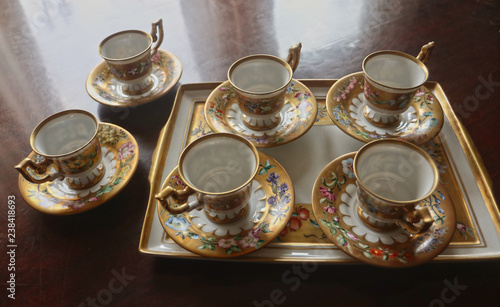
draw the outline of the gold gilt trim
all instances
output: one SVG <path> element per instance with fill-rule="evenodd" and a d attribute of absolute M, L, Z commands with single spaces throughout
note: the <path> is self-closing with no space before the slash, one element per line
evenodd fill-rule
<path fill-rule="evenodd" d="M 469 220 L 475 227 L 474 229 L 477 236 L 474 241 L 460 242 L 451 242 L 449 247 L 459 248 L 463 245 L 480 245 L 479 248 L 487 247 L 482 230 L 477 219 L 477 216 L 472 206 L 470 206 L 471 203 L 468 192 L 464 191 L 464 197 L 467 199 L 461 199 L 461 206 L 464 210 L 466 215 L 469 219 Z M 449 170 L 452 174 L 447 178 L 453 181 L 452 185 L 458 189 L 458 193 L 461 198 L 462 189 L 465 185 L 461 177 L 457 174 L 455 170 L 458 170 L 457 164 L 452 155 L 447 142 L 440 133 L 439 138 L 444 149 L 446 153 L 445 156 L 451 169 Z"/>
<path fill-rule="evenodd" d="M 476 179 L 481 193 L 496 229 L 498 237 L 500 238 L 500 211 L 493 196 L 491 179 L 488 174 L 481 157 L 470 136 L 466 129 L 460 122 L 453 111 L 450 104 L 447 103 L 442 105 L 444 111 L 461 145 L 467 160 Z M 449 102 L 440 84 L 436 82 L 427 81 L 425 85 L 434 92 L 439 101 L 444 101 Z"/>
<path fill-rule="evenodd" d="M 139 246 L 139 252 L 160 256 L 176 256 L 184 258 L 200 258 L 200 256 L 189 253 L 172 253 L 148 249 L 148 244 L 156 208 L 156 200 L 154 196 L 159 189 L 169 148 L 176 119 L 180 110 L 183 98 L 187 91 L 200 90 L 213 90 L 222 82 L 209 82 L 211 83 L 184 84 L 179 87 L 169 120 L 161 131 L 157 145 L 153 154 L 151 168 L 149 176 L 150 186 L 150 194 Z M 439 100 L 452 128 L 458 139 L 477 182 L 480 192 L 497 230 L 497 234 L 500 238 L 500 213 L 492 192 L 492 183 L 481 158 L 469 135 L 454 113 L 440 85 L 435 82 L 428 81 L 424 84 L 435 96 Z M 472 242 L 460 242 L 460 246 L 451 246 L 447 248 L 464 248 L 463 244 L 470 248 L 485 248 L 486 244 L 484 236 L 469 198 L 469 195 L 465 195 L 470 206 L 464 205 L 467 214 L 474 223 L 476 232 L 480 238 Z M 326 251 L 331 250 L 336 252 L 337 248 L 328 243 L 290 242 L 271 242 L 268 247 L 278 249 L 286 249 L 290 248 L 308 250 L 315 247 Z M 190 114 L 184 131 L 183 146 L 187 145 L 190 141 L 190 131 L 189 127 L 193 119 L 193 109 L 197 103 L 205 101 L 206 96 L 190 100 Z M 277 258 L 273 259 L 255 257 L 250 254 L 244 257 L 244 261 L 265 262 L 302 262 L 303 258 L 297 257 Z M 433 260 L 437 262 L 472 261 L 479 260 L 475 255 L 441 255 Z M 324 79 L 320 80 L 308 79 L 306 80 L 298 80 L 308 87 L 330 87 L 338 80 Z M 354 259 L 332 259 L 327 255 L 312 260 L 316 262 L 361 263 Z M 440 136 L 450 166 L 457 170 L 457 165 L 450 153 L 450 149 L 444 139 Z M 453 185 L 461 190 L 464 186 L 459 175 L 454 171 L 452 176 L 454 181 Z M 161 243 L 176 244 L 163 232 L 161 236 Z M 499 255 L 481 255 L 480 260 L 498 259 Z M 481 242 L 485 244 L 480 246 L 472 246 Z"/>

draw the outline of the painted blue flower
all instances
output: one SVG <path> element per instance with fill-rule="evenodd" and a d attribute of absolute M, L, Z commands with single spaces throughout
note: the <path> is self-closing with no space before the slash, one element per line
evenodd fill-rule
<path fill-rule="evenodd" d="M 439 196 L 442 200 L 445 200 L 446 198 L 442 192 L 438 190 Z"/>
<path fill-rule="evenodd" d="M 200 236 L 197 234 L 193 233 L 188 233 L 187 235 L 192 239 L 196 239 L 194 240 L 200 239 Z"/>
<path fill-rule="evenodd" d="M 182 232 L 188 229 L 191 224 L 184 216 L 172 216 L 168 218 L 168 219 L 165 223 L 166 226 L 174 230 Z"/>
<path fill-rule="evenodd" d="M 256 138 L 256 142 L 259 144 L 263 144 L 267 142 L 267 138 L 266 136 L 263 136 Z"/>
<path fill-rule="evenodd" d="M 439 205 L 441 202 L 440 198 L 439 200 L 434 194 L 433 196 L 434 200 L 437 205 Z"/>
<path fill-rule="evenodd" d="M 353 158 L 349 158 L 345 160 L 344 160 L 341 162 L 343 167 L 342 171 L 350 178 L 355 178 L 355 176 L 353 170 Z"/>
<path fill-rule="evenodd" d="M 290 194 L 286 194 L 286 196 L 285 194 L 281 200 L 280 205 L 280 207 L 283 207 L 290 202 L 291 198 L 290 200 Z"/>
<path fill-rule="evenodd" d="M 445 231 L 443 228 L 437 228 L 437 230 L 436 228 L 434 232 L 435 234 L 436 235 L 440 236 L 442 235 L 446 232 Z"/>
<path fill-rule="evenodd" d="M 277 196 L 272 196 L 268 198 L 268 203 L 272 206 L 274 206 L 276 204 L 277 200 Z"/>
<path fill-rule="evenodd" d="M 288 192 L 289 188 L 287 184 L 288 183 L 282 183 L 280 187 L 280 192 L 281 194 L 285 194 L 286 192 L 287 190 Z"/>
<path fill-rule="evenodd" d="M 275 173 L 276 172 L 272 172 L 266 180 L 267 181 L 270 183 L 276 184 L 277 186 L 278 182 L 278 181 L 280 177 L 280 175 Z"/>

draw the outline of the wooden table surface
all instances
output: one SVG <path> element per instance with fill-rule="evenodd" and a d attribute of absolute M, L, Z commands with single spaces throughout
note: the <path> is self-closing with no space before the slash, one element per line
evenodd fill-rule
<path fill-rule="evenodd" d="M 152 155 L 161 128 L 166 124 L 178 86 L 156 101 L 134 108 L 114 108 L 99 104 L 86 93 L 85 81 L 90 71 L 102 60 L 97 53 L 97 46 L 108 34 L 127 29 L 141 29 L 149 32 L 153 21 L 162 17 L 166 34 L 161 48 L 176 54 L 184 65 L 180 84 L 226 80 L 227 69 L 235 60 L 251 54 L 264 53 L 285 57 L 290 46 L 298 42 L 303 44 L 300 64 L 293 77 L 300 79 L 336 79 L 360 70 L 363 58 L 371 52 L 384 49 L 398 50 L 416 55 L 423 44 L 435 40 L 436 46 L 428 65 L 431 80 L 441 83 L 456 114 L 470 134 L 492 180 L 492 189 L 497 196 L 500 192 L 499 135 L 500 95 L 500 3 L 494 0 L 344 1 L 235 1 L 170 0 L 132 1 L 21 0 L 0 2 L 0 143 L 2 150 L 0 185 L 2 200 L 0 230 L 1 247 L 0 306 L 304 306 L 471 306 L 480 301 L 486 306 L 497 306 L 500 289 L 500 262 L 432 263 L 409 269 L 394 270 L 377 268 L 366 265 L 248 263 L 164 258 L 140 254 L 138 247 L 149 191 L 148 176 Z M 13 167 L 30 153 L 29 136 L 36 124 L 51 114 L 70 108 L 89 110 L 102 121 L 116 124 L 130 131 L 139 143 L 141 157 L 137 171 L 128 186 L 108 203 L 88 212 L 71 216 L 50 216 L 32 209 L 22 198 L 17 185 L 18 174 Z M 15 300 L 9 298 L 9 263 L 13 260 L 7 247 L 8 217 L 7 204 L 10 196 L 15 196 Z"/>

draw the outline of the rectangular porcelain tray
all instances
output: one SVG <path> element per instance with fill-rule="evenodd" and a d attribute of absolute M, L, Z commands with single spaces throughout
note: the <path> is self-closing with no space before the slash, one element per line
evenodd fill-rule
<path fill-rule="evenodd" d="M 318 122 L 304 135 L 291 143 L 261 151 L 276 159 L 290 175 L 295 188 L 295 207 L 301 206 L 309 210 L 311 219 L 304 222 L 299 230 L 286 235 L 255 252 L 232 260 L 247 261 L 279 261 L 283 262 L 310 261 L 341 263 L 354 263 L 358 262 L 333 245 L 315 224 L 311 206 L 311 197 L 312 187 L 320 171 L 332 160 L 341 155 L 358 150 L 364 144 L 347 135 L 334 125 L 326 112 L 325 99 L 329 89 L 337 80 L 299 80 L 311 90 L 318 102 Z M 457 219 L 464 231 L 456 230 L 450 245 L 433 261 L 458 261 L 495 259 L 500 258 L 500 214 L 492 194 L 490 179 L 475 148 L 466 131 L 455 115 L 440 85 L 435 82 L 428 82 L 424 85 L 434 94 L 442 105 L 445 116 L 445 122 L 441 132 L 434 141 L 444 153 L 444 161 L 440 162 L 446 165 L 444 179 L 456 209 Z M 168 174 L 175 168 L 182 149 L 200 133 L 210 131 L 202 112 L 206 98 L 221 83 L 213 83 L 185 84 L 179 87 L 169 120 L 162 130 L 154 153 L 149 177 L 150 185 L 150 193 L 139 246 L 140 252 L 153 255 L 186 258 L 203 258 L 184 249 L 166 235 L 159 220 L 155 195 Z M 299 155 L 301 163 L 296 163 Z"/>

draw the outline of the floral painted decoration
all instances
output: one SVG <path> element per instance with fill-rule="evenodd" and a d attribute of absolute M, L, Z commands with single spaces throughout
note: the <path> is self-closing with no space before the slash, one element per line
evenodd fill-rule
<path fill-rule="evenodd" d="M 171 214 L 160 206 L 159 213 L 162 224 L 169 236 L 182 246 L 195 253 L 213 257 L 234 257 L 252 252 L 261 248 L 278 236 L 290 218 L 293 209 L 293 187 L 290 179 L 282 167 L 271 158 L 260 153 L 260 161 L 266 161 L 259 165 L 259 169 L 255 179 L 259 182 L 261 189 L 266 193 L 265 202 L 266 206 L 261 218 L 255 224 L 253 228 L 234 235 L 218 236 L 212 233 L 206 233 L 198 226 L 192 223 L 190 213 L 176 214 Z M 176 168 L 168 177 L 166 184 L 176 188 L 181 188 L 185 186 Z"/>
<path fill-rule="evenodd" d="M 211 93 L 205 105 L 205 112 L 206 120 L 211 129 L 216 132 L 227 132 L 242 135 L 258 147 L 270 147 L 292 141 L 304 134 L 314 124 L 317 114 L 317 105 L 316 100 L 309 90 L 302 84 L 296 80 L 292 80 L 285 91 L 285 99 L 292 107 L 292 116 L 291 121 L 287 122 L 285 126 L 275 129 L 275 133 L 257 135 L 250 131 L 245 130 L 241 131 L 241 125 L 233 123 L 229 120 L 228 112 L 234 107 L 239 108 L 237 105 L 237 96 L 235 91 L 228 81 L 224 82 Z M 245 106 L 249 111 L 259 106 L 248 104 Z"/>
<path fill-rule="evenodd" d="M 351 201 L 349 205 L 343 200 L 346 193 L 349 199 L 356 198 L 356 192 L 347 192 L 346 187 L 350 185 L 350 189 L 356 191 L 354 174 L 351 177 L 352 169 L 352 159 L 356 153 L 352 153 L 340 157 L 333 161 L 322 170 L 314 186 L 313 201 L 313 210 L 318 219 L 319 225 L 331 241 L 349 255 L 365 262 L 381 266 L 400 267 L 414 265 L 431 259 L 441 252 L 450 241 L 453 233 L 449 231 L 450 223 L 454 223 L 454 208 L 441 184 L 431 196 L 420 203 L 420 205 L 428 208 L 435 221 L 430 229 L 423 233 L 408 237 L 406 242 L 396 242 L 392 244 L 384 244 L 379 241 L 369 241 L 363 236 L 357 235 L 353 230 L 356 224 L 351 224 L 359 219 L 349 218 L 349 224 L 344 221 L 344 211 L 339 208 L 343 205 L 350 206 L 355 205 L 357 201 Z"/>
<path fill-rule="evenodd" d="M 327 111 L 334 123 L 342 130 L 349 135 L 363 142 L 386 138 L 396 138 L 420 145 L 432 140 L 439 132 L 444 122 L 444 117 L 442 108 L 433 95 L 427 88 L 423 86 L 419 88 L 413 98 L 406 96 L 396 101 L 377 101 L 381 104 L 385 104 L 394 105 L 399 104 L 404 105 L 409 104 L 415 111 L 418 118 L 414 125 L 407 125 L 393 134 L 383 134 L 368 130 L 361 123 L 351 116 L 351 107 L 354 107 L 354 100 L 365 92 L 368 96 L 378 98 L 378 93 L 372 91 L 368 84 L 365 84 L 362 72 L 349 75 L 337 81 L 332 87 L 327 96 Z"/>
<path fill-rule="evenodd" d="M 20 187 L 21 192 L 26 202 L 34 208 L 40 211 L 56 215 L 63 215 L 72 214 L 85 211 L 101 205 L 114 196 L 128 183 L 136 169 L 138 164 L 138 148 L 135 139 L 125 130 L 117 126 L 103 122 L 100 126 L 97 138 L 102 148 L 106 148 L 107 156 L 111 155 L 112 159 L 116 161 L 114 173 L 109 180 L 109 182 L 99 187 L 95 192 L 89 192 L 86 196 L 82 197 L 54 195 L 54 188 L 49 188 L 50 182 L 39 184 L 32 183 L 25 180 L 21 180 Z"/>

